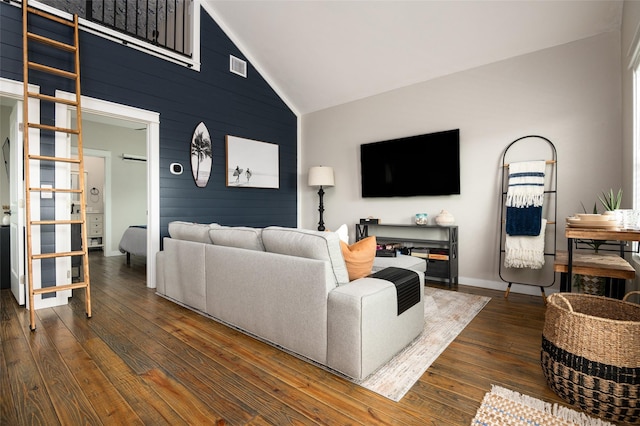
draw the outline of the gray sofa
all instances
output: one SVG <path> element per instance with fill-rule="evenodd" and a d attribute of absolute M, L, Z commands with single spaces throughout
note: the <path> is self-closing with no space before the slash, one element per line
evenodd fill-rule
<path fill-rule="evenodd" d="M 368 277 L 349 282 L 346 266 L 342 255 L 338 236 L 334 233 L 280 227 L 254 228 L 173 222 L 169 224 L 169 237 L 165 237 L 163 250 L 157 254 L 157 294 L 205 314 L 267 342 L 326 366 L 356 380 L 363 379 L 385 363 L 422 333 L 424 324 L 424 274 L 418 273 L 420 288 L 419 302 L 398 315 L 398 302 L 395 285 L 389 281 Z"/>

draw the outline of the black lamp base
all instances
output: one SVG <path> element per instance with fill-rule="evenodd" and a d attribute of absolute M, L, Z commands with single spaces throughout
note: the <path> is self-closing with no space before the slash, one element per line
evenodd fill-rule
<path fill-rule="evenodd" d="M 323 199 L 324 192 L 322 186 L 320 186 L 320 188 L 318 192 L 319 198 L 319 215 L 320 213 L 319 220 L 318 231 L 325 231 L 325 229 L 323 219 L 323 214 L 324 210 Z"/>

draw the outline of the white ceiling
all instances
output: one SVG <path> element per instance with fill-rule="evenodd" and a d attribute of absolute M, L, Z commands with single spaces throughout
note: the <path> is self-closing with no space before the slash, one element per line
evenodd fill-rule
<path fill-rule="evenodd" d="M 427 80 L 599 34 L 620 29 L 623 5 L 621 0 L 588 1 L 532 0 L 495 1 L 491 0 L 407 1 L 344 1 L 202 0 L 204 8 L 211 14 L 251 62 L 276 89 L 290 107 L 301 115 Z"/>

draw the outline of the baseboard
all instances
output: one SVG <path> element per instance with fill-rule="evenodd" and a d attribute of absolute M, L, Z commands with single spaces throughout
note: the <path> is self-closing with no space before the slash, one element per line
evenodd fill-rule
<path fill-rule="evenodd" d="M 464 277 L 459 277 L 459 284 L 465 285 L 501 291 L 507 291 L 508 283 L 501 281 L 495 281 Z M 532 285 L 515 284 L 513 283 L 510 292 L 515 293 L 529 295 L 540 296 L 540 287 Z M 555 284 L 554 286 L 544 288 L 547 295 L 558 292 L 558 289 Z"/>

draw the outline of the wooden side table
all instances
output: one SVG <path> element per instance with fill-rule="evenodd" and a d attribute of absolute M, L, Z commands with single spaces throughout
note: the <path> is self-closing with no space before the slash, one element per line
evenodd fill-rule
<path fill-rule="evenodd" d="M 620 299 L 624 296 L 624 289 L 625 279 L 635 279 L 635 269 L 623 258 L 615 254 L 578 253 L 573 253 L 572 272 L 576 274 L 593 276 L 606 278 L 609 291 L 607 295 Z M 560 291 L 571 291 L 571 283 L 568 277 L 569 264 L 567 251 L 557 251 L 554 263 L 554 272 L 561 272 Z"/>
<path fill-rule="evenodd" d="M 632 230 L 614 230 L 579 228 L 566 227 L 565 232 L 568 242 L 566 273 L 568 282 L 565 283 L 565 288 L 571 292 L 571 283 L 573 273 L 580 273 L 619 279 L 633 279 L 635 276 L 635 270 L 624 258 L 624 250 L 625 242 L 632 241 L 640 241 L 640 231 Z M 597 254 L 593 253 L 589 259 L 584 259 L 583 254 L 573 253 L 573 247 L 574 239 L 580 239 L 610 241 L 620 241 L 620 256 L 615 256 L 621 260 L 606 259 L 609 255 Z M 563 268 L 562 263 L 562 256 L 557 256 L 554 265 L 554 270 Z M 624 289 L 618 289 L 617 294 L 624 293 Z M 607 275 L 598 275 L 598 273 L 603 274 Z M 616 287 L 623 287 L 619 285 Z"/>

